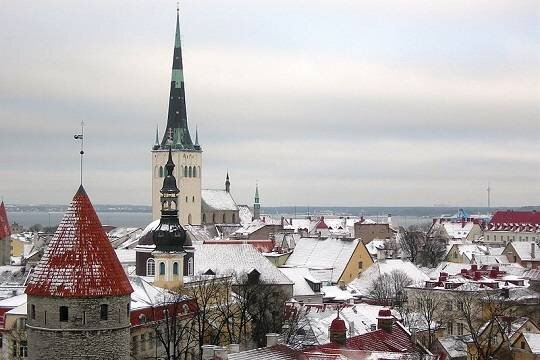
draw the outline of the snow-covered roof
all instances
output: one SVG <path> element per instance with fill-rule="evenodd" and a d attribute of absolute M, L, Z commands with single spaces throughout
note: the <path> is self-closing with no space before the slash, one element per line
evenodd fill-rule
<path fill-rule="evenodd" d="M 0 301 L 0 308 L 14 308 L 21 305 L 26 304 L 27 300 L 27 295 L 25 294 L 20 294 L 22 295 L 18 295 L 1 300 Z"/>
<path fill-rule="evenodd" d="M 311 288 L 307 282 L 308 280 L 314 283 L 320 283 L 320 281 L 312 276 L 308 269 L 306 268 L 295 267 L 291 268 L 283 267 L 278 269 L 289 279 L 294 283 L 293 288 L 293 296 L 299 296 L 314 295 L 315 293 Z"/>
<path fill-rule="evenodd" d="M 135 249 L 115 249 L 115 252 L 118 258 L 118 259 L 122 265 L 126 265 L 135 264 L 136 260 L 136 253 Z"/>
<path fill-rule="evenodd" d="M 18 306 L 6 312 L 6 314 L 15 315 L 26 315 L 27 313 L 27 306 L 26 301 L 25 303 Z"/>
<path fill-rule="evenodd" d="M 306 267 L 311 270 L 324 269 L 331 271 L 331 282 L 337 283 L 351 257 L 359 243 L 357 239 L 316 238 L 309 237 L 299 239 L 293 252 L 287 260 L 285 265 L 289 266 Z M 314 274 L 318 278 L 323 280 L 322 276 Z"/>
<path fill-rule="evenodd" d="M 227 211 L 231 210 L 234 211 L 239 210 L 237 205 L 232 197 L 230 193 L 224 190 L 206 189 L 201 190 L 202 206 L 202 212 L 213 211 Z"/>
<path fill-rule="evenodd" d="M 362 303 L 353 305 L 340 305 L 340 317 L 345 321 L 345 325 L 348 331 L 346 337 L 351 337 L 368 333 L 374 330 L 377 325 L 377 317 L 380 310 L 386 307 Z M 330 342 L 328 330 L 332 321 L 337 317 L 337 308 L 329 304 L 325 305 L 304 305 L 304 308 L 310 309 L 305 313 L 312 330 L 319 344 L 325 344 Z"/>
<path fill-rule="evenodd" d="M 437 339 L 441 345 L 451 358 L 466 357 L 467 355 L 467 343 L 470 339 L 470 336 L 448 336 Z"/>
<path fill-rule="evenodd" d="M 239 213 L 240 224 L 244 226 L 252 222 L 253 215 L 248 205 L 238 205 Z"/>
<path fill-rule="evenodd" d="M 540 246 L 536 242 L 530 241 L 515 241 L 507 245 L 508 247 L 513 248 L 515 252 L 519 257 L 523 262 L 523 260 L 534 261 L 540 261 Z M 535 256 L 533 259 L 531 250 L 533 245 L 533 243 L 535 248 Z"/>
<path fill-rule="evenodd" d="M 374 279 L 383 274 L 390 273 L 395 270 L 399 270 L 403 272 L 412 279 L 413 283 L 420 283 L 424 281 L 429 280 L 429 276 L 423 272 L 414 264 L 407 260 L 397 259 L 389 259 L 381 261 L 375 262 L 371 266 L 361 273 L 359 277 L 351 282 L 349 286 L 353 287 L 361 295 L 368 295 L 368 290 Z"/>
<path fill-rule="evenodd" d="M 373 239 L 372 241 L 365 245 L 368 251 L 372 256 L 376 257 L 379 249 L 380 250 L 385 249 L 385 245 L 387 241 L 386 239 Z"/>
<path fill-rule="evenodd" d="M 472 221 L 467 222 L 444 222 L 435 226 L 443 227 L 450 239 L 462 239 L 466 238 L 475 225 Z"/>
<path fill-rule="evenodd" d="M 331 286 L 323 286 L 320 291 L 324 293 L 323 299 L 338 302 L 345 302 L 349 300 L 355 298 L 351 292 L 353 289 L 349 287 L 342 289 L 339 286 L 333 285 Z"/>
<path fill-rule="evenodd" d="M 456 263 L 450 262 L 442 262 L 434 269 L 425 269 L 426 274 L 431 278 L 437 278 L 441 272 L 445 272 L 451 275 L 455 275 L 460 273 L 462 269 L 467 269 L 471 266 L 467 264 Z M 508 275 L 513 275 L 521 277 L 526 270 L 524 267 L 516 263 L 504 264 L 506 263 L 498 264 L 500 270 L 505 272 Z"/>
<path fill-rule="evenodd" d="M 138 276 L 130 276 L 129 280 L 134 291 L 131 295 L 131 309 L 134 310 L 148 307 L 160 304 L 160 302 L 164 299 L 165 291 L 162 289 L 154 286 L 149 283 L 142 278 Z"/>
<path fill-rule="evenodd" d="M 533 354 L 540 354 L 540 334 L 536 333 L 528 332 L 524 332 L 523 335 Z"/>
<path fill-rule="evenodd" d="M 478 255 L 474 254 L 473 257 L 473 263 L 480 265 L 491 265 L 506 264 L 510 264 L 506 255 Z"/>
<path fill-rule="evenodd" d="M 260 279 L 262 283 L 273 284 L 283 284 L 292 285 L 293 283 L 267 259 L 250 244 L 195 244 L 194 260 L 195 268 L 195 274 L 202 274 L 211 269 L 217 275 L 246 274 L 255 269 L 260 273 Z"/>

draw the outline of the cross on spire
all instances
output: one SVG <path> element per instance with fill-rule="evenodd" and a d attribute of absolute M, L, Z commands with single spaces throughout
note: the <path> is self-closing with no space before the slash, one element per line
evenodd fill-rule
<path fill-rule="evenodd" d="M 83 165 L 84 145 L 84 123 L 85 122 L 81 121 L 81 130 L 80 134 L 78 134 L 74 135 L 74 139 L 79 140 L 80 140 L 80 183 L 82 186 L 83 180 Z"/>

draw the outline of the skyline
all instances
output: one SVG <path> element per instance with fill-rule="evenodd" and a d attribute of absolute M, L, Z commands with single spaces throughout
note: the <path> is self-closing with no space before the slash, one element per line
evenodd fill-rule
<path fill-rule="evenodd" d="M 203 187 L 223 187 L 227 168 L 231 177 L 232 193 L 239 204 L 251 204 L 258 179 L 263 207 L 300 205 L 323 206 L 485 206 L 488 181 L 492 190 L 492 207 L 540 205 L 540 165 L 536 143 L 540 132 L 540 54 L 539 3 L 525 0 L 515 7 L 502 1 L 455 2 L 436 6 L 423 1 L 335 2 L 332 7 L 322 1 L 275 2 L 263 1 L 256 5 L 239 0 L 226 3 L 231 7 L 209 1 L 182 2 L 180 12 L 189 125 L 193 135 L 197 125 L 204 160 Z M 6 4 L 0 19 L 7 30 L 0 37 L 8 46 L 0 63 L 6 71 L 0 84 L 1 160 L 0 193 L 8 203 L 68 203 L 79 182 L 79 143 L 73 140 L 83 119 L 85 123 L 85 186 L 95 203 L 150 205 L 150 153 L 156 126 L 165 127 L 176 9 L 171 1 L 75 4 L 56 0 L 53 6 L 29 1 Z"/>

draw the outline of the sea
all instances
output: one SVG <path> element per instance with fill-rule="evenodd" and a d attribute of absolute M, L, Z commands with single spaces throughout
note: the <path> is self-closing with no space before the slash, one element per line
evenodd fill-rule
<path fill-rule="evenodd" d="M 262 209 L 262 213 L 277 218 L 281 216 L 288 218 L 294 217 L 301 218 L 309 216 L 313 217 L 326 216 L 363 216 L 379 222 L 386 222 L 389 214 L 391 214 L 393 226 L 402 226 L 406 227 L 430 222 L 436 217 L 455 214 L 460 208 L 453 207 L 346 207 L 267 207 Z M 97 213 L 103 225 L 143 228 L 152 221 L 151 211 L 98 211 Z M 26 228 L 36 224 L 44 226 L 57 226 L 63 215 L 63 211 L 11 211 L 7 210 L 10 223 L 16 222 Z M 481 214 L 487 215 L 495 209 L 479 208 L 464 208 L 468 213 L 476 215 Z"/>

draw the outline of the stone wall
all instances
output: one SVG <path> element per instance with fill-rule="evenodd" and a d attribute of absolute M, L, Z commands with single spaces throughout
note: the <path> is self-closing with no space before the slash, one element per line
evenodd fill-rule
<path fill-rule="evenodd" d="M 56 298 L 28 296 L 27 311 L 28 355 L 30 359 L 43 359 L 46 353 L 48 359 L 60 360 L 65 359 L 130 359 L 130 325 L 129 310 L 130 296 L 93 298 Z M 60 321 L 60 306 L 68 306 L 68 321 Z M 102 304 L 108 305 L 108 313 L 107 320 L 102 320 L 100 308 Z"/>

